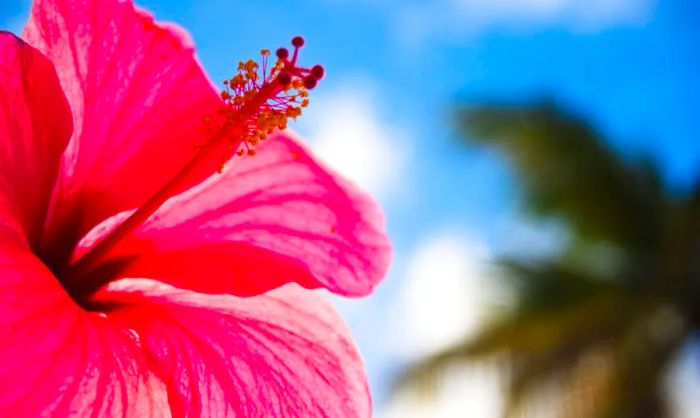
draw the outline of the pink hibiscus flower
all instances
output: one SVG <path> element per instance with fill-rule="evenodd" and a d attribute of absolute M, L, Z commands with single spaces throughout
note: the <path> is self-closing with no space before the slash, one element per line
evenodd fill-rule
<path fill-rule="evenodd" d="M 126 0 L 36 0 L 22 38 L 0 32 L 0 347 L 0 416 L 121 416 L 368 417 L 371 408 L 363 365 L 344 326 L 317 288 L 348 296 L 366 295 L 384 275 L 390 251 L 378 209 L 368 197 L 318 163 L 292 134 L 276 131 L 263 141 L 273 127 L 286 126 L 279 114 L 297 116 L 306 93 L 323 74 L 320 66 L 307 70 L 296 65 L 301 38 L 294 40 L 294 53 L 278 50 L 279 62 L 259 74 L 255 65 L 245 62 L 222 95 L 215 90 L 194 57 L 191 44 L 178 27 L 158 24 Z M 257 155 L 227 158 L 243 151 Z"/>

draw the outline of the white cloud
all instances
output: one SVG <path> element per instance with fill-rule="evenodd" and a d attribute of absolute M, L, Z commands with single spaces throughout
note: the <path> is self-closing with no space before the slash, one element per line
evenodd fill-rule
<path fill-rule="evenodd" d="M 698 345 L 693 344 L 681 354 L 680 359 L 671 371 L 668 381 L 670 387 L 670 391 L 672 403 L 672 416 L 680 418 L 700 418 L 700 379 L 698 372 L 700 363 L 697 356 Z"/>
<path fill-rule="evenodd" d="M 485 246 L 476 241 L 451 232 L 439 232 L 423 241 L 413 253 L 407 266 L 403 287 L 393 314 L 395 327 L 392 339 L 397 355 L 407 360 L 415 360 L 457 342 L 469 334 L 475 331 L 485 315 L 485 309 L 493 295 L 493 287 L 489 287 L 486 265 L 488 251 Z"/>
<path fill-rule="evenodd" d="M 405 270 L 403 286 L 391 310 L 392 332 L 389 337 L 395 357 L 407 362 L 414 361 L 451 345 L 474 333 L 488 314 L 489 308 L 503 296 L 495 281 L 490 277 L 488 265 L 491 256 L 488 247 L 477 239 L 447 228 L 435 231 L 425 238 L 411 254 Z M 378 418 L 461 418 L 466 417 L 495 418 L 499 416 L 502 403 L 502 392 L 501 383 L 493 366 L 488 364 L 473 364 L 450 369 L 440 376 L 434 397 L 421 396 L 411 389 L 406 389 L 396 393 L 378 414 Z"/>
<path fill-rule="evenodd" d="M 489 364 L 479 367 L 468 367 L 456 368 L 446 373 L 435 396 L 427 399 L 409 391 L 405 391 L 396 395 L 392 402 L 377 415 L 381 418 L 496 418 L 501 416 L 502 400 L 502 386 L 495 371 Z"/>
<path fill-rule="evenodd" d="M 301 128 L 307 135 L 313 147 L 314 153 L 336 170 L 375 195 L 385 195 L 395 190 L 402 184 L 403 172 L 411 152 L 409 147 L 411 143 L 406 132 L 385 120 L 383 105 L 378 99 L 378 94 L 371 83 L 358 77 L 330 90 L 321 91 L 313 99 L 313 103 L 302 123 Z"/>
<path fill-rule="evenodd" d="M 416 47 L 433 38 L 461 38 L 467 36 L 474 37 L 488 30 L 496 29 L 514 29 L 552 27 L 562 27 L 581 32 L 594 32 L 621 25 L 632 25 L 644 23 L 650 18 L 657 0 L 439 0 L 396 8 L 395 31 L 400 40 L 409 46 Z"/>

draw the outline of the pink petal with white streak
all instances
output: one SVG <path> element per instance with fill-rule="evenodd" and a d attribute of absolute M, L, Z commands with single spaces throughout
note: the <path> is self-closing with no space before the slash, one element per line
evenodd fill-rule
<path fill-rule="evenodd" d="M 289 285 L 263 295 L 249 298 L 206 295 L 180 290 L 149 280 L 126 279 L 112 285 L 101 295 L 103 302 L 111 305 L 110 317 L 133 327 L 140 335 L 152 368 L 167 384 L 170 406 L 174 416 L 198 417 L 203 416 L 261 418 L 368 418 L 371 414 L 371 404 L 362 363 L 344 325 L 334 312 L 332 306 L 320 294 Z"/>

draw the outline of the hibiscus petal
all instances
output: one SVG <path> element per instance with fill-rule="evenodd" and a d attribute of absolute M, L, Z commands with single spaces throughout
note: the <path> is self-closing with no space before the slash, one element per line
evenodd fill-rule
<path fill-rule="evenodd" d="M 302 146 L 289 136 L 280 133 L 262 144 L 254 157 L 234 159 L 223 173 L 214 175 L 201 184 L 171 199 L 138 231 L 115 252 L 115 257 L 125 257 L 131 260 L 120 274 L 124 277 L 144 277 L 155 278 L 178 287 L 209 293 L 258 294 L 291 281 L 308 288 L 324 287 L 335 293 L 346 295 L 367 295 L 384 276 L 389 262 L 390 248 L 383 230 L 383 218 L 377 206 L 368 196 L 317 163 Z"/>
<path fill-rule="evenodd" d="M 205 295 L 173 288 L 154 281 L 128 279 L 113 284 L 103 295 L 112 300 L 111 317 L 132 327 L 138 332 L 151 360 L 151 367 L 168 385 L 169 403 L 174 416 L 215 416 L 297 418 L 319 418 L 324 417 L 365 418 L 370 416 L 371 404 L 362 362 L 354 348 L 346 328 L 322 294 L 304 290 L 295 285 L 289 285 L 264 295 L 248 298 Z"/>
<path fill-rule="evenodd" d="M 24 233 L 31 245 L 37 245 L 46 214 L 50 195 L 55 179 L 62 152 L 68 142 L 72 129 L 71 113 L 51 62 L 39 52 L 10 33 L 0 31 L 0 206 L 4 206 L 22 226 Z"/>
<path fill-rule="evenodd" d="M 75 131 L 64 156 L 60 189 L 54 198 L 49 241 L 70 250 L 82 235 L 97 223 L 122 210 L 137 207 L 170 179 L 197 151 L 196 145 L 205 139 L 204 118 L 215 114 L 220 101 L 214 88 L 195 59 L 191 42 L 183 31 L 173 25 L 156 24 L 148 14 L 134 8 L 131 1 L 103 0 L 36 0 L 23 35 L 54 62 L 73 112 Z"/>
<path fill-rule="evenodd" d="M 0 331 L 0 417 L 64 416 L 98 417 L 139 416 L 168 416 L 164 385 L 149 371 L 133 332 L 118 326 L 103 315 L 86 312 L 76 305 L 63 289 L 58 281 L 28 249 L 24 243 L 20 231 L 0 221 Z"/>

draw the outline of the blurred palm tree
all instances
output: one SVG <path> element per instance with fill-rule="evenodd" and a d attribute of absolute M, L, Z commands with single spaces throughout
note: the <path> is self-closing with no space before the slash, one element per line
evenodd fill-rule
<path fill-rule="evenodd" d="M 526 105 L 488 105 L 459 109 L 459 125 L 467 140 L 499 150 L 508 157 L 516 172 L 526 208 L 536 217 L 559 219 L 568 231 L 568 238 L 558 254 L 545 260 L 500 259 L 499 264 L 515 296 L 513 306 L 486 325 L 477 335 L 412 367 L 401 379 L 403 383 L 421 381 L 454 362 L 493 358 L 505 365 L 508 393 L 504 416 L 518 416 L 538 399 L 549 398 L 556 417 L 657 418 L 670 416 L 665 381 L 674 361 L 700 328 L 700 180 L 690 193 L 681 193 L 664 186 L 657 168 L 648 160 L 629 162 L 611 150 L 585 120 L 570 115 L 549 101 Z"/>

